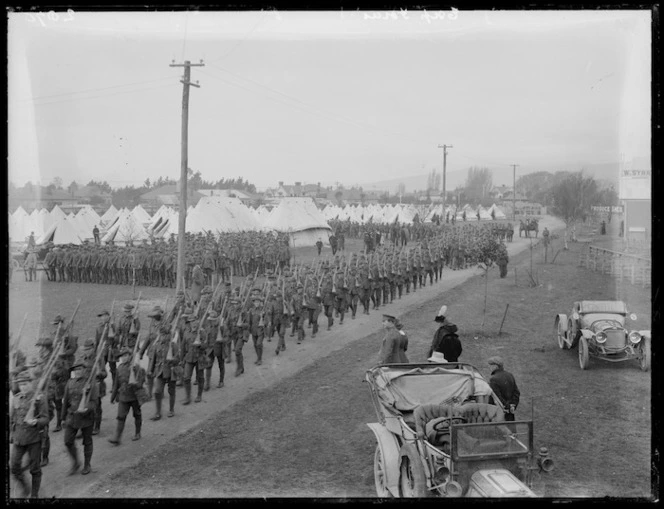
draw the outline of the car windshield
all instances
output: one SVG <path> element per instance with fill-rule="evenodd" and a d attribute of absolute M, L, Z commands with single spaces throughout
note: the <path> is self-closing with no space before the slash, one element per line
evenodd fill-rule
<path fill-rule="evenodd" d="M 608 329 L 623 328 L 619 321 L 613 320 L 598 320 L 592 323 L 592 328 L 596 331 L 602 331 Z"/>
<path fill-rule="evenodd" d="M 532 421 L 524 422 L 506 422 L 456 425 L 452 427 L 452 456 L 456 459 L 464 460 L 485 458 L 492 455 L 505 456 L 521 456 L 532 450 Z"/>

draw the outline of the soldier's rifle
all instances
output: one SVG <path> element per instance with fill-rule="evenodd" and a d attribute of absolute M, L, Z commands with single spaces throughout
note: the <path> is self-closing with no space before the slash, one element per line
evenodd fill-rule
<path fill-rule="evenodd" d="M 244 312 L 250 296 L 250 288 L 246 288 L 246 295 L 242 304 L 238 318 L 237 325 L 235 326 L 240 327 L 244 326 L 243 314 Z"/>
<path fill-rule="evenodd" d="M 305 307 L 307 306 L 306 301 L 306 291 L 307 285 L 309 278 L 309 274 L 305 275 L 304 280 L 303 291 L 302 306 Z"/>
<path fill-rule="evenodd" d="M 99 363 L 105 347 L 106 340 L 103 335 L 97 347 L 94 364 L 93 365 L 89 376 L 83 388 L 83 394 L 78 407 L 77 412 L 84 413 L 88 404 L 92 386 L 94 382 L 99 367 Z M 107 324 L 105 328 L 109 325 Z"/>
<path fill-rule="evenodd" d="M 287 303 L 285 288 L 285 280 L 286 279 L 282 280 L 282 292 L 283 310 L 283 314 L 289 314 L 289 306 Z"/>
<path fill-rule="evenodd" d="M 140 303 L 142 292 L 139 292 L 139 295 L 135 305 L 131 317 L 131 322 L 129 332 L 129 334 L 134 334 L 138 331 L 136 331 L 135 322 L 138 317 L 138 310 Z"/>
<path fill-rule="evenodd" d="M 171 361 L 175 356 L 173 351 L 174 345 L 178 345 L 179 341 L 179 330 L 178 325 L 182 315 L 183 310 L 181 306 L 180 309 L 171 327 L 171 339 L 166 357 L 166 361 Z"/>
<path fill-rule="evenodd" d="M 52 372 L 61 350 L 64 348 L 64 337 L 72 325 L 81 303 L 79 298 L 77 305 L 67 326 L 63 334 L 59 335 L 62 321 L 59 324 L 56 333 L 55 345 L 53 351 L 37 384 L 37 387 L 30 403 L 29 409 L 24 419 L 24 423 L 28 423 L 35 418 L 36 406 L 42 395 L 47 384 L 51 377 Z"/>
<path fill-rule="evenodd" d="M 12 342 L 10 348 L 11 361 L 10 364 L 10 375 L 15 369 L 17 364 L 18 348 L 22 336 L 22 332 L 28 316 L 27 311 L 23 320 L 16 337 Z"/>
<path fill-rule="evenodd" d="M 132 351 L 130 360 L 129 365 L 130 363 L 130 369 L 129 384 L 134 385 L 137 383 L 135 372 L 135 367 L 139 364 L 135 362 L 135 360 L 137 351 L 140 340 L 140 332 L 139 332 Z"/>
<path fill-rule="evenodd" d="M 223 300 L 220 313 L 219 315 L 220 321 L 219 319 L 219 324 L 217 327 L 217 334 L 215 340 L 215 342 L 220 343 L 224 340 L 223 339 L 221 332 L 221 325 L 223 324 L 224 318 L 224 313 L 226 308 L 226 304 L 228 300 L 228 295 L 226 295 Z"/>

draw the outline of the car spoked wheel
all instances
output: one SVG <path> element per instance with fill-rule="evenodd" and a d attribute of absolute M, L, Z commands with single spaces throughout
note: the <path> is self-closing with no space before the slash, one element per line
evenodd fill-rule
<path fill-rule="evenodd" d="M 401 450 L 406 453 L 401 457 L 400 476 L 399 483 L 401 497 L 410 498 L 419 498 L 431 496 L 426 484 L 426 475 L 417 450 L 413 445 L 407 444 Z"/>
<path fill-rule="evenodd" d="M 567 331 L 565 326 L 566 324 L 558 318 L 556 320 L 556 331 L 559 348 L 564 350 L 569 348 L 568 344 L 566 341 L 566 337 Z"/>
<path fill-rule="evenodd" d="M 413 473 L 411 467 L 411 461 L 407 458 L 403 458 L 401 465 L 400 474 L 400 488 L 401 496 L 405 498 L 412 498 L 416 497 L 415 492 L 415 485 L 413 477 Z"/>
<path fill-rule="evenodd" d="M 374 473 L 376 490 L 378 497 L 385 498 L 392 497 L 392 495 L 387 488 L 387 484 L 385 463 L 382 451 L 379 444 L 377 445 L 374 458 Z"/>
<path fill-rule="evenodd" d="M 651 339 L 648 337 L 643 337 L 640 347 L 640 354 L 639 361 L 640 367 L 642 371 L 648 371 L 651 366 Z"/>
<path fill-rule="evenodd" d="M 568 338 L 570 342 L 570 348 L 573 348 L 577 346 L 579 337 L 578 332 L 575 326 L 576 324 L 573 318 L 569 318 L 567 329 Z"/>
<path fill-rule="evenodd" d="M 588 368 L 589 364 L 589 350 L 588 343 L 585 337 L 582 337 L 579 339 L 578 348 L 579 364 L 581 369 L 584 370 Z"/>

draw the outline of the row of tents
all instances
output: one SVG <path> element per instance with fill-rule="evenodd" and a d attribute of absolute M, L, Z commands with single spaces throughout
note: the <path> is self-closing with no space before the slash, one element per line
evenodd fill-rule
<path fill-rule="evenodd" d="M 408 205 L 329 206 L 320 210 L 311 198 L 291 197 L 282 199 L 278 205 L 270 209 L 264 205 L 255 208 L 247 206 L 236 197 L 203 197 L 196 205 L 188 207 L 186 221 L 186 231 L 193 233 L 213 233 L 249 231 L 271 231 L 288 233 L 292 246 L 314 245 L 319 238 L 326 241 L 332 232 L 328 222 L 334 220 L 349 220 L 363 224 L 369 222 L 411 224 L 418 218 L 426 222 L 432 221 L 436 214 L 444 220 L 442 205 L 427 207 Z M 34 209 L 29 215 L 21 206 L 9 216 L 9 238 L 20 243 L 34 233 L 37 245 L 51 242 L 55 244 L 77 244 L 93 239 L 93 228 L 98 226 L 102 243 L 113 241 L 117 244 L 177 236 L 179 229 L 179 216 L 176 210 L 164 205 L 151 216 L 144 208 L 139 205 L 130 210 L 126 208 L 118 209 L 112 206 L 100 216 L 91 206 L 84 207 L 76 213 L 66 214 L 57 204 L 51 211 Z M 489 208 L 474 209 L 468 205 L 458 210 L 447 206 L 447 213 L 456 214 L 457 220 L 462 220 L 464 210 L 468 220 L 474 220 L 479 209 L 480 219 L 491 220 L 493 210 L 495 219 L 505 219 L 505 214 L 495 204 Z"/>

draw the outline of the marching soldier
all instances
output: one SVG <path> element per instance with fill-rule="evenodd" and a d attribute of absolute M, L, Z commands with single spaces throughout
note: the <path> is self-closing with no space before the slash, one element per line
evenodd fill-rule
<path fill-rule="evenodd" d="M 208 315 L 207 324 L 208 344 L 212 346 L 212 351 L 210 358 L 209 366 L 206 370 L 205 390 L 209 390 L 210 386 L 212 370 L 216 358 L 220 374 L 217 388 L 224 387 L 225 369 L 225 350 L 224 345 L 225 339 L 221 332 L 219 315 L 213 308 Z"/>
<path fill-rule="evenodd" d="M 297 343 L 299 344 L 305 339 L 304 326 L 305 313 L 304 302 L 303 285 L 299 283 L 297 285 L 296 292 L 291 299 L 291 308 L 293 311 L 293 329 L 297 331 Z"/>
<path fill-rule="evenodd" d="M 208 360 L 206 352 L 207 348 L 207 336 L 202 334 L 199 330 L 199 323 L 193 313 L 186 317 L 189 327 L 186 327 L 182 336 L 181 351 L 181 363 L 184 367 L 184 383 L 186 398 L 182 405 L 189 405 L 191 402 L 191 380 L 194 369 L 196 370 L 196 375 L 198 394 L 194 401 L 197 403 L 202 400 L 202 393 L 204 389 L 204 370 L 206 369 Z"/>
<path fill-rule="evenodd" d="M 10 442 L 12 443 L 11 472 L 14 477 L 22 488 L 22 497 L 28 497 L 37 498 L 41 483 L 42 445 L 41 431 L 48 425 L 49 415 L 47 400 L 41 396 L 36 397 L 34 402 L 35 408 L 34 417 L 26 422 L 26 418 L 33 403 L 35 387 L 35 382 L 27 370 L 18 374 L 14 381 L 18 387 L 18 394 L 11 396 L 10 405 Z M 22 460 L 27 453 L 30 460 L 31 487 L 29 488 L 23 473 Z"/>
<path fill-rule="evenodd" d="M 141 346 L 139 352 L 139 357 L 141 360 L 147 351 L 148 358 L 152 359 L 151 349 L 159 334 L 160 327 L 164 313 L 163 309 L 157 305 L 147 315 L 151 320 L 148 331 L 148 336 Z M 152 397 L 154 379 L 149 368 L 146 375 L 147 379 L 147 395 L 150 400 Z"/>
<path fill-rule="evenodd" d="M 327 330 L 329 331 L 334 323 L 334 319 L 333 315 L 335 302 L 336 290 L 334 283 L 334 277 L 330 270 L 329 265 L 324 261 L 323 271 L 323 281 L 321 286 L 322 298 L 322 302 L 325 316 L 327 317 Z"/>
<path fill-rule="evenodd" d="M 264 323 L 262 307 L 263 303 L 263 299 L 257 294 L 252 297 L 253 308 L 248 313 L 248 329 L 251 336 L 257 357 L 255 364 L 260 366 L 262 363 L 263 344 L 264 334 Z"/>
<path fill-rule="evenodd" d="M 92 433 L 94 425 L 94 415 L 98 399 L 98 389 L 96 384 L 91 385 L 87 403 L 84 407 L 83 411 L 79 411 L 81 400 L 85 396 L 86 374 L 85 364 L 78 363 L 69 368 L 73 375 L 66 385 L 63 400 L 63 408 L 65 424 L 65 432 L 64 443 L 73 462 L 69 475 L 73 475 L 79 470 L 80 464 L 75 439 L 77 433 L 80 429 L 83 436 L 84 458 L 84 465 L 81 473 L 86 476 L 91 470 L 91 459 L 93 452 L 93 444 Z"/>
<path fill-rule="evenodd" d="M 132 438 L 132 442 L 141 439 L 142 418 L 141 405 L 144 399 L 140 392 L 143 388 L 146 373 L 144 369 L 133 362 L 133 351 L 126 347 L 121 350 L 119 359 L 120 363 L 117 370 L 117 375 L 111 393 L 111 404 L 118 402 L 117 425 L 115 435 L 107 440 L 114 445 L 120 445 L 121 441 L 121 436 L 125 426 L 126 419 L 131 407 L 135 425 L 135 434 Z"/>
<path fill-rule="evenodd" d="M 127 347 L 133 351 L 141 327 L 139 317 L 134 315 L 134 305 L 130 303 L 126 303 L 123 308 L 124 314 L 119 321 L 116 329 L 119 336 L 119 348 Z"/>
<path fill-rule="evenodd" d="M 174 416 L 174 410 L 176 390 L 177 372 L 179 368 L 179 356 L 176 350 L 180 346 L 173 343 L 171 335 L 171 325 L 166 321 L 160 321 L 158 324 L 158 333 L 150 352 L 149 373 L 154 381 L 154 393 L 156 408 L 155 415 L 150 419 L 155 421 L 160 420 L 161 416 L 164 388 L 167 387 L 169 396 L 169 408 L 168 417 Z"/>
<path fill-rule="evenodd" d="M 336 312 L 340 318 L 339 325 L 343 324 L 344 317 L 348 304 L 348 293 L 349 289 L 347 285 L 347 282 L 342 269 L 335 274 L 335 285 L 337 292 L 334 301 L 334 307 Z"/>
<path fill-rule="evenodd" d="M 274 329 L 278 335 L 278 340 L 275 354 L 278 355 L 282 351 L 286 351 L 285 338 L 285 333 L 288 326 L 289 318 L 289 311 L 287 301 L 283 292 L 281 291 L 276 291 L 271 298 L 271 308 L 272 312 L 271 321 Z"/>
<path fill-rule="evenodd" d="M 321 295 L 317 288 L 319 283 L 315 275 L 313 275 L 305 293 L 306 307 L 308 311 L 308 321 L 312 328 L 312 338 L 315 338 L 319 328 L 318 320 L 321 310 Z"/>

